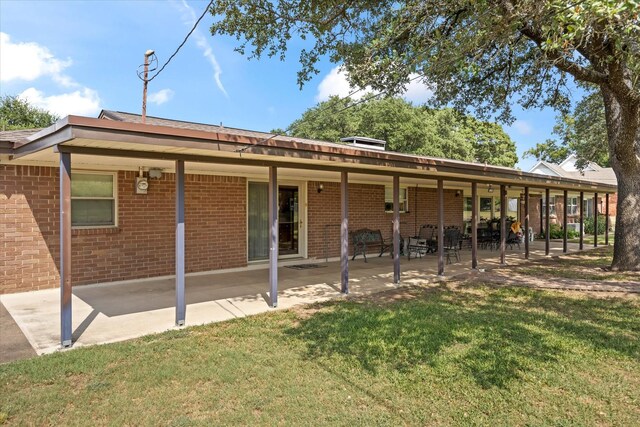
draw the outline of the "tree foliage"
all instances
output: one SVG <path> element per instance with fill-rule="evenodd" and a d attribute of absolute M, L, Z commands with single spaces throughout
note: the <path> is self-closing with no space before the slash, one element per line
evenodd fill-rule
<path fill-rule="evenodd" d="M 21 99 L 16 96 L 2 96 L 0 99 L 0 129 L 5 130 L 14 130 L 36 128 L 41 128 L 49 126 L 57 121 L 58 117 L 46 111 L 30 105 L 26 100 Z"/>
<path fill-rule="evenodd" d="M 569 109 L 567 81 L 571 78 L 600 92 L 604 103 L 609 158 L 618 180 L 618 202 L 613 269 L 640 269 L 640 165 L 640 0 L 431 0 L 378 1 L 358 0 L 346 2 L 331 0 L 218 0 L 211 5 L 211 12 L 219 17 L 211 27 L 212 35 L 225 34 L 238 38 L 238 51 L 257 58 L 264 54 L 283 57 L 293 38 L 305 40 L 311 45 L 300 50 L 299 84 L 303 84 L 318 72 L 317 63 L 324 58 L 343 65 L 353 86 L 374 88 L 389 95 L 401 92 L 410 80 L 419 80 L 432 87 L 434 106 L 452 105 L 459 111 L 474 110 L 477 117 L 486 118 L 494 116 L 506 121 L 513 119 L 510 106 L 517 102 L 525 108 L 551 106 L 568 114 Z"/>
<path fill-rule="evenodd" d="M 548 139 L 545 143 L 540 143 L 525 152 L 525 156 L 530 156 L 553 163 L 559 164 L 572 153 L 576 154 L 577 160 L 576 164 L 580 170 L 585 167 L 590 161 L 604 167 L 610 166 L 610 162 L 607 141 L 607 133 L 604 108 L 601 95 L 597 92 L 592 92 L 581 100 L 571 114 L 563 114 L 558 117 L 554 130 L 559 139 Z"/>
<path fill-rule="evenodd" d="M 399 98 L 374 99 L 363 102 L 355 102 L 349 98 L 331 97 L 328 101 L 322 102 L 307 111 L 286 129 L 287 135 L 338 142 L 341 137 L 358 135 L 370 137 L 387 141 L 387 149 L 394 151 L 436 157 L 478 162 L 513 167 L 518 160 L 514 143 L 499 124 L 480 121 L 450 109 L 439 110 L 415 106 Z"/>

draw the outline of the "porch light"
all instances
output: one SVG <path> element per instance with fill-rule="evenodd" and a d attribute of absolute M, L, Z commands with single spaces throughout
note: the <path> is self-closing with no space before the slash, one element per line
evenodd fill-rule
<path fill-rule="evenodd" d="M 494 190 L 493 189 L 492 184 L 488 184 L 488 191 L 489 193 L 493 193 Z"/>
<path fill-rule="evenodd" d="M 320 193 L 322 192 L 324 188 L 323 184 L 319 184 L 317 188 L 317 192 Z"/>

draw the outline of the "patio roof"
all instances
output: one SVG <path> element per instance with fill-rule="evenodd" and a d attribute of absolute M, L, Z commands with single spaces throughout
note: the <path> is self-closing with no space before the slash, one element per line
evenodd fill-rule
<path fill-rule="evenodd" d="M 15 140 L 11 148 L 5 147 L 5 157 L 16 162 L 33 160 L 57 162 L 57 156 L 52 150 L 84 155 L 138 158 L 264 167 L 273 166 L 285 168 L 357 173 L 390 177 L 394 175 L 418 179 L 442 179 L 459 182 L 500 183 L 522 187 L 526 186 L 551 189 L 611 193 L 616 191 L 616 186 L 582 179 L 546 176 L 505 167 L 376 150 L 328 142 L 225 127 L 151 117 L 143 124 L 139 115 L 104 110 L 98 118 L 68 116 L 49 127 L 31 135 L 26 143 Z"/>

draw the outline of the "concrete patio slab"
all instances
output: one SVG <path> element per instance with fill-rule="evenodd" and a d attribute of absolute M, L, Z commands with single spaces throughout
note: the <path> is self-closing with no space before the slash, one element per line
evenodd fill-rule
<path fill-rule="evenodd" d="M 169 277 L 73 287 L 73 339 L 75 347 L 126 340 L 175 328 L 175 298 L 174 279 Z M 251 315 L 272 310 L 268 293 L 268 268 L 188 275 L 186 283 L 186 326 L 210 323 Z M 60 289 L 49 289 L 33 292 L 3 295 L 0 299 L 36 352 L 42 354 L 54 352 L 60 348 Z M 279 266 L 279 310 L 302 304 L 322 301 L 345 296 L 340 293 L 340 263 L 335 261 L 328 262 L 304 260 L 308 263 L 318 262 L 320 267 L 300 270 Z M 362 295 L 394 288 L 392 259 L 388 256 L 369 258 L 366 264 L 361 257 L 350 263 L 350 295 Z M 423 284 L 437 279 L 437 256 L 431 255 L 409 261 L 403 256 L 401 284 Z M 446 266 L 446 277 L 470 271 L 470 251 L 463 249 L 461 262 Z M 486 269 L 499 265 L 499 251 L 480 250 L 479 255 L 479 269 Z M 522 250 L 507 250 L 507 264 L 526 262 Z M 531 259 L 544 257 L 544 242 L 534 242 L 531 246 Z M 562 254 L 562 244 L 553 242 L 551 255 Z M 577 251 L 578 244 L 569 244 L 569 251 Z M 3 339 L 1 345 L 7 345 Z"/>

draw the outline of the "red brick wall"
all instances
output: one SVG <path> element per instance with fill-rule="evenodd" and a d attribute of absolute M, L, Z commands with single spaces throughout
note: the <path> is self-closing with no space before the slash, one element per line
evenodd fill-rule
<path fill-rule="evenodd" d="M 340 194 L 340 184 L 323 182 L 324 190 L 320 193 L 316 192 L 320 182 L 308 182 L 308 256 L 321 258 L 340 256 L 340 227 L 341 217 Z M 358 184 L 349 184 L 349 230 L 356 230 L 361 228 L 380 229 L 384 238 L 392 238 L 392 214 L 384 212 L 385 190 L 384 185 Z M 409 212 L 400 214 L 401 228 L 401 236 L 406 237 L 415 235 L 422 224 L 437 224 L 437 195 L 435 189 L 422 188 L 408 187 Z M 445 190 L 444 197 L 445 225 L 463 226 L 463 196 L 455 196 L 455 190 Z"/>
<path fill-rule="evenodd" d="M 120 171 L 118 175 L 118 228 L 72 230 L 72 278 L 74 285 L 166 275 L 174 273 L 175 200 L 174 175 L 166 173 L 158 180 L 150 180 L 148 195 L 137 195 L 133 192 L 136 173 Z M 59 187 L 58 170 L 54 168 L 0 165 L 0 249 L 0 293 L 26 291 L 59 286 L 58 264 L 59 252 Z M 246 265 L 246 184 L 245 178 L 194 175 L 187 175 L 185 179 L 186 203 L 186 270 L 190 272 L 242 266 Z"/>

